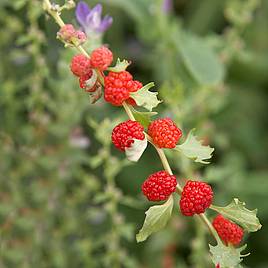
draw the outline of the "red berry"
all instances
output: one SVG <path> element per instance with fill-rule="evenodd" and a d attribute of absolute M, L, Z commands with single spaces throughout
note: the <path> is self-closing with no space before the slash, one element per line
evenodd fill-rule
<path fill-rule="evenodd" d="M 70 67 L 73 74 L 79 77 L 86 75 L 90 72 L 91 68 L 90 58 L 87 57 L 82 54 L 78 54 L 73 57 L 72 60 Z"/>
<path fill-rule="evenodd" d="M 93 68 L 96 68 L 102 71 L 107 69 L 108 65 L 109 67 L 113 60 L 113 55 L 112 53 L 107 47 L 103 46 L 102 47 L 95 49 L 91 54 L 91 64 Z"/>
<path fill-rule="evenodd" d="M 222 215 L 218 214 L 220 215 L 216 216 L 212 223 L 213 226 L 216 230 L 221 239 L 228 245 L 229 243 L 234 245 L 238 245 L 241 241 L 244 233 L 242 228 L 236 224 L 225 218 Z"/>
<path fill-rule="evenodd" d="M 129 89 L 130 92 L 135 92 L 142 88 L 143 86 L 143 85 L 140 81 L 136 80 L 133 80 L 132 83 L 131 87 Z"/>
<path fill-rule="evenodd" d="M 112 132 L 112 141 L 116 148 L 117 148 L 122 151 L 125 151 L 126 148 L 129 148 L 134 141 L 133 139 L 143 140 L 145 138 L 143 126 L 138 122 L 136 121 L 127 120 L 127 121 L 121 123 L 114 128 Z"/>
<path fill-rule="evenodd" d="M 149 201 L 160 201 L 168 199 L 169 196 L 174 192 L 175 192 L 177 183 L 176 178 L 174 175 L 170 175 L 165 171 L 159 171 L 155 173 L 150 175 L 144 182 L 142 186 L 142 190 L 144 195 L 146 196 Z"/>
<path fill-rule="evenodd" d="M 109 72 L 109 73 L 105 78 L 105 82 L 104 97 L 106 101 L 114 105 L 114 106 L 118 106 L 122 105 L 123 102 L 129 98 L 129 92 L 131 87 L 133 83 L 132 80 L 132 76 L 129 72 L 125 71 L 124 71 L 116 73 L 117 72 Z"/>
<path fill-rule="evenodd" d="M 163 119 L 158 119 L 154 121 L 149 125 L 148 130 L 148 134 L 152 137 L 154 144 L 155 144 L 160 148 L 174 148 L 182 135 L 182 132 L 175 124 L 170 118 L 165 118 Z"/>
<path fill-rule="evenodd" d="M 213 192 L 211 186 L 204 182 L 197 181 L 193 181 L 189 180 L 184 187 L 181 195 L 180 204 L 180 208 L 183 215 L 188 216 L 192 216 L 196 214 L 204 213 L 207 208 L 211 205 L 213 197 Z"/>
<path fill-rule="evenodd" d="M 87 74 L 80 77 L 79 78 L 79 82 L 80 88 L 85 89 L 86 89 L 87 85 L 86 87 L 86 81 L 90 79 L 93 73 L 93 72 L 91 69 Z"/>

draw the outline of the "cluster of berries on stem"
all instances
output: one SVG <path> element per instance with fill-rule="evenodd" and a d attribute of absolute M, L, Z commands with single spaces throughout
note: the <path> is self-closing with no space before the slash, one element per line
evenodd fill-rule
<path fill-rule="evenodd" d="M 104 86 L 104 99 L 108 102 L 115 106 L 119 106 L 136 105 L 135 99 L 131 98 L 131 93 L 137 91 L 143 87 L 142 83 L 133 79 L 133 77 L 129 72 L 124 70 L 119 72 L 111 71 L 106 75 L 104 73 L 111 64 L 113 60 L 113 54 L 107 47 L 103 46 L 94 50 L 89 57 L 83 54 L 79 54 L 73 57 L 70 67 L 73 74 L 79 78 L 80 87 L 89 92 L 94 92 L 96 85 L 101 84 Z M 179 204 L 181 212 L 184 216 L 190 216 L 202 214 L 209 208 L 213 200 L 213 192 L 211 186 L 204 182 L 198 181 L 188 180 L 183 188 L 181 188 L 174 175 L 170 173 L 170 168 L 167 170 L 161 170 L 150 175 L 143 183 L 141 188 L 144 195 L 148 200 L 156 202 L 167 200 L 178 188 L 181 195 Z M 113 129 L 111 137 L 113 143 L 116 148 L 123 152 L 127 149 L 131 149 L 135 140 L 142 141 L 148 137 L 150 142 L 154 145 L 158 152 L 162 152 L 162 148 L 171 149 L 175 148 L 182 136 L 182 130 L 169 118 L 159 118 L 149 123 L 148 130 L 148 134 L 146 134 L 143 126 L 131 116 L 132 120 L 128 120 L 119 124 Z M 241 242 L 243 235 L 243 229 L 222 216 L 218 215 L 213 222 L 213 226 L 222 240 L 227 244 L 237 245 Z M 101 74 L 103 81 L 98 77 L 89 85 L 95 71 Z"/>
<path fill-rule="evenodd" d="M 103 86 L 104 88 L 104 97 L 105 101 L 115 106 L 123 106 L 131 119 L 121 123 L 114 128 L 111 136 L 112 142 L 116 148 L 123 152 L 132 148 L 136 141 L 143 141 L 148 138 L 149 142 L 153 144 L 159 155 L 165 169 L 151 174 L 143 183 L 141 189 L 145 197 L 150 201 L 158 202 L 167 200 L 174 192 L 178 192 L 181 196 L 179 204 L 181 213 L 186 216 L 190 216 L 202 214 L 209 208 L 213 200 L 213 192 L 211 186 L 204 182 L 188 180 L 183 188 L 180 185 L 176 178 L 172 173 L 165 155 L 162 149 L 174 149 L 182 136 L 182 130 L 169 118 L 160 118 L 151 122 L 148 127 L 148 134 L 146 134 L 144 127 L 135 119 L 128 105 L 135 106 L 136 104 L 132 94 L 140 90 L 144 86 L 141 82 L 134 79 L 132 75 L 126 70 L 112 71 L 107 70 L 113 61 L 113 53 L 106 46 L 102 46 L 93 50 L 89 56 L 81 45 L 86 41 L 86 36 L 84 32 L 75 30 L 71 24 L 64 24 L 60 17 L 56 15 L 55 19 L 61 27 L 61 29 L 56 36 L 66 44 L 74 46 L 82 53 L 74 56 L 71 62 L 70 68 L 73 74 L 78 78 L 80 87 L 94 96 L 96 102 L 101 96 Z M 228 244 L 237 245 L 240 243 L 243 237 L 243 229 L 234 223 L 225 218 L 219 214 L 213 221 L 212 225 L 224 243 Z M 206 215 L 201 215 L 207 219 Z M 49 14 L 53 15 L 52 10 Z M 209 228 L 211 224 L 207 224 Z"/>

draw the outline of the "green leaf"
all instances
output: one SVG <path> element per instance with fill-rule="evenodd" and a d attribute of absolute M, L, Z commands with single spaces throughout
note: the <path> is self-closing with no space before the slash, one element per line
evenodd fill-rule
<path fill-rule="evenodd" d="M 151 117 L 158 114 L 156 113 L 158 112 L 141 112 L 137 111 L 132 107 L 131 109 L 136 120 L 140 123 L 146 128 L 148 127 L 151 121 Z"/>
<path fill-rule="evenodd" d="M 171 195 L 169 198 L 164 204 L 160 205 L 153 206 L 151 207 L 145 212 L 146 216 L 143 226 L 139 232 L 136 236 L 136 238 L 137 242 L 141 242 L 146 240 L 148 236 L 149 236 L 154 232 L 156 232 L 163 228 L 167 223 L 171 215 L 173 207 L 173 198 Z"/>
<path fill-rule="evenodd" d="M 198 83 L 202 85 L 214 85 L 223 81 L 224 75 L 224 68 L 217 57 L 213 50 L 200 38 L 196 36 L 184 33 L 181 36 L 180 43 L 176 42 L 179 50 L 181 54 L 185 65 L 188 70 Z"/>
<path fill-rule="evenodd" d="M 209 245 L 212 260 L 215 265 L 219 264 L 221 268 L 226 268 L 235 267 L 239 265 L 243 259 L 241 258 L 250 255 L 241 255 L 241 252 L 245 249 L 247 245 L 245 245 L 239 248 L 235 248 L 231 246 L 226 246 L 222 243 L 221 242 L 216 246 Z"/>
<path fill-rule="evenodd" d="M 150 88 L 154 86 L 154 83 L 152 82 L 144 86 L 140 89 L 137 91 L 130 94 L 130 96 L 134 99 L 138 106 L 141 106 L 145 108 L 150 111 L 154 108 L 160 103 L 162 102 L 157 99 L 157 97 L 158 93 L 149 91 Z"/>
<path fill-rule="evenodd" d="M 249 210 L 245 207 L 245 203 L 240 201 L 236 198 L 234 198 L 234 199 L 230 204 L 225 207 L 220 207 L 212 205 L 210 208 L 214 210 L 243 227 L 245 231 L 251 232 L 255 232 L 261 229 L 262 225 L 261 225 L 259 220 L 256 215 L 257 213 L 257 209 L 253 210 Z"/>
<path fill-rule="evenodd" d="M 205 164 L 209 164 L 209 162 L 203 160 L 207 160 L 212 157 L 212 153 L 214 150 L 214 148 L 211 148 L 209 145 L 207 146 L 202 145 L 202 141 L 197 140 L 196 136 L 194 136 L 193 131 L 194 133 L 194 129 L 189 132 L 189 133 L 184 143 L 176 146 L 175 150 L 177 150 L 181 152 L 187 157 L 194 160 L 196 162 L 202 163 Z"/>
<path fill-rule="evenodd" d="M 107 68 L 108 71 L 117 72 L 125 71 L 128 66 L 129 66 L 131 62 L 130 62 L 126 60 L 125 59 L 121 61 L 119 58 L 118 58 L 115 66 Z"/>
<path fill-rule="evenodd" d="M 127 159 L 131 161 L 136 162 L 139 160 L 146 148 L 148 143 L 146 137 L 142 140 L 137 139 L 133 139 L 134 141 L 129 148 L 126 148 L 125 152 Z"/>

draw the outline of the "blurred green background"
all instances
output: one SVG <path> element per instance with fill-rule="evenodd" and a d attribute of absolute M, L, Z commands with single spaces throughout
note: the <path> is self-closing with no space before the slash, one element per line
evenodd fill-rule
<path fill-rule="evenodd" d="M 134 236 L 142 225 L 145 211 L 150 205 L 141 194 L 140 185 L 149 174 L 162 168 L 155 152 L 150 147 L 136 165 L 124 160 L 124 156 L 111 146 L 110 134 L 114 125 L 127 118 L 122 109 L 110 106 L 102 100 L 92 106 L 69 70 L 69 61 L 76 51 L 65 48 L 55 37 L 58 28 L 52 19 L 47 17 L 42 9 L 42 0 L 0 0 L 0 85 L 0 267 L 54 267 L 131 267 L 157 268 L 190 267 L 203 268 L 212 267 L 208 253 L 209 236 L 199 222 L 180 216 L 177 204 L 171 221 L 164 230 L 154 235 L 145 242 L 137 244 Z M 251 255 L 245 258 L 243 267 L 267 268 L 268 225 L 268 170 L 267 166 L 268 150 L 268 0 L 173 0 L 171 11 L 163 9 L 163 0 L 102 0 L 104 11 L 114 17 L 114 23 L 103 39 L 114 52 L 114 56 L 131 60 L 130 72 L 144 83 L 155 81 L 160 97 L 164 102 L 159 107 L 159 115 L 172 117 L 186 134 L 193 127 L 199 136 L 216 149 L 211 164 L 205 167 L 184 159 L 177 153 L 167 152 L 173 168 L 178 178 L 202 178 L 213 186 L 215 193 L 215 205 L 227 205 L 234 196 L 245 202 L 250 209 L 258 208 L 258 215 L 263 226 L 261 230 L 245 238 Z M 62 14 L 66 22 L 76 23 L 73 9 Z M 88 0 L 91 7 L 98 2 Z"/>

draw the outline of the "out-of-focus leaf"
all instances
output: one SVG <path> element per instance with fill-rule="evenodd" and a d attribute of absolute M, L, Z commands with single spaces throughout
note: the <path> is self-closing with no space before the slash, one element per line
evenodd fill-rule
<path fill-rule="evenodd" d="M 196 80 L 196 81 L 202 85 L 214 85 L 219 83 L 223 81 L 224 75 L 224 68 L 217 57 L 213 50 L 200 38 L 193 35 L 182 33 L 180 41 L 175 41 L 183 59 L 185 65 L 191 74 Z"/>

